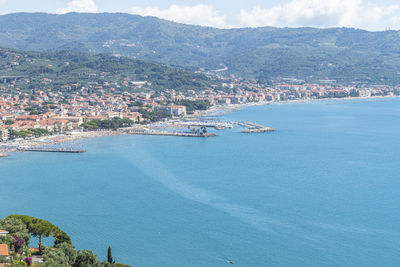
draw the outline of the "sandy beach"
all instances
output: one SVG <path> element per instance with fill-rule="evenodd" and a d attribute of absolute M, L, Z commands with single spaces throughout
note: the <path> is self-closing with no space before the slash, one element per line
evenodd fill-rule
<path fill-rule="evenodd" d="M 0 157 L 5 156 L 9 153 L 18 151 L 18 148 L 30 148 L 46 146 L 62 144 L 62 143 L 91 138 L 106 136 L 110 136 L 121 135 L 125 134 L 125 132 L 118 130 L 117 131 L 111 130 L 102 130 L 104 131 L 82 132 L 73 132 L 65 134 L 56 135 L 50 136 L 45 136 L 34 138 L 22 140 L 14 140 L 0 143 Z"/>

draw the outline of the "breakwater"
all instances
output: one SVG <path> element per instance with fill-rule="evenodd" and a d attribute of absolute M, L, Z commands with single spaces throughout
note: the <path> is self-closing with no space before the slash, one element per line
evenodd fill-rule
<path fill-rule="evenodd" d="M 214 137 L 217 135 L 213 133 L 191 133 L 181 132 L 161 131 L 129 131 L 128 134 L 137 135 L 149 135 L 168 136 L 187 137 L 204 137 L 202 138 L 210 137 Z"/>
<path fill-rule="evenodd" d="M 64 153 L 83 153 L 87 151 L 85 150 L 79 150 L 67 148 L 19 148 L 18 151 L 35 152 L 47 152 Z"/>
<path fill-rule="evenodd" d="M 243 121 L 236 123 L 240 126 L 247 128 L 246 130 L 241 131 L 241 133 L 257 133 L 270 132 L 274 132 L 277 130 L 273 128 L 266 126 L 251 122 Z"/>
<path fill-rule="evenodd" d="M 177 124 L 176 125 L 176 126 L 181 127 L 202 127 L 213 128 L 219 130 L 223 130 L 229 128 L 233 128 L 233 123 L 228 122 L 210 121 L 185 121 Z"/>

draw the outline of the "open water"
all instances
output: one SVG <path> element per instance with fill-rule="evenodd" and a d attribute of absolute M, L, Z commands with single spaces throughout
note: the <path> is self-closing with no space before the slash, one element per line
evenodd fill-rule
<path fill-rule="evenodd" d="M 242 120 L 251 121 L 277 128 L 277 133 L 241 134 L 239 128 L 218 132 L 218 137 L 206 139 L 150 136 L 120 136 L 91 139 L 83 142 L 88 152 L 84 154 L 18 153 L 0 160 L 0 218 L 12 214 L 26 214 L 51 221 L 70 235 L 77 249 L 91 249 L 104 261 L 109 244 L 115 259 L 138 267 L 209 267 L 228 266 L 231 259 L 238 266 L 254 267 L 267 266 L 400 266 L 400 99 L 379 99 L 363 101 L 339 101 L 281 104 L 249 108 L 223 116 L 222 120 Z"/>

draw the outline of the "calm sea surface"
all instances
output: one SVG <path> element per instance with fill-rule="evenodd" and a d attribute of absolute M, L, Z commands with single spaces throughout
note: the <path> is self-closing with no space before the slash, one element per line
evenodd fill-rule
<path fill-rule="evenodd" d="M 400 99 L 382 99 L 365 102 L 335 101 L 300 104 L 282 104 L 250 108 L 224 116 L 222 120 L 247 120 L 278 128 L 279 132 L 266 134 L 240 134 L 240 128 L 218 132 L 219 137 L 206 139 L 147 136 L 121 136 L 92 139 L 82 142 L 88 152 L 80 155 L 35 153 L 17 153 L 0 160 L 0 218 L 12 214 L 27 214 L 49 220 L 70 234 L 77 249 L 90 248 L 104 261 L 108 245 L 112 246 L 114 258 L 137 267 L 183 267 L 228 266 L 227 260 L 233 260 L 236 266 L 256 267 L 265 266 L 400 266 Z"/>

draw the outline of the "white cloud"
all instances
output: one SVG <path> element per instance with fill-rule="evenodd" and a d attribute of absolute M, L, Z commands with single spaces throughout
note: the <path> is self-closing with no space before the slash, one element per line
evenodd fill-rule
<path fill-rule="evenodd" d="M 73 0 L 68 3 L 66 8 L 58 9 L 56 13 L 63 14 L 71 12 L 93 13 L 94 13 L 98 12 L 98 8 L 94 1 L 95 0 Z"/>
<path fill-rule="evenodd" d="M 303 26 L 320 27 L 351 27 L 362 28 L 372 30 L 382 30 L 389 27 L 395 29 L 400 29 L 400 5 L 394 5 L 386 6 L 365 2 L 362 0 L 293 0 L 287 3 L 269 8 L 264 8 L 257 6 L 250 11 L 244 10 L 240 11 L 238 25 L 243 26 L 255 27 L 262 26 L 278 26 L 299 27 Z"/>
<path fill-rule="evenodd" d="M 288 27 L 353 27 L 371 30 L 400 29 L 400 5 L 381 5 L 361 0 L 292 0 L 285 3 L 267 8 L 256 6 L 248 10 L 240 10 L 239 14 L 235 17 L 230 19 L 233 23 L 228 23 L 227 16 L 209 5 L 196 5 L 192 6 L 172 5 L 164 10 L 156 7 L 136 8 L 131 8 L 131 13 L 147 16 L 153 16 L 182 23 L 216 27 L 219 28 L 255 27 L 269 26 Z"/>
<path fill-rule="evenodd" d="M 140 15 L 145 16 L 153 16 L 181 23 L 216 27 L 220 28 L 224 28 L 228 27 L 226 20 L 226 16 L 220 14 L 220 12 L 215 10 L 212 6 L 206 5 L 185 6 L 183 5 L 172 5 L 166 9 L 160 9 L 156 7 L 137 8 L 132 8 L 131 13 Z"/>

